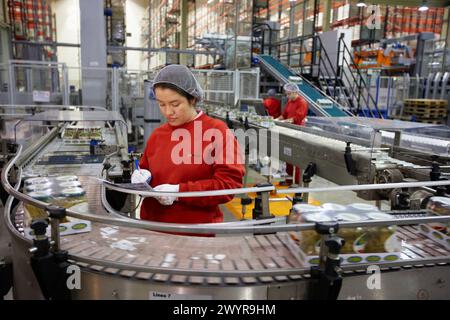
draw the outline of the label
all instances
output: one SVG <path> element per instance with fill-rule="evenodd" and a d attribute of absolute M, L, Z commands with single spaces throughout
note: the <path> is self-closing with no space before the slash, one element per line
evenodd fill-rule
<path fill-rule="evenodd" d="M 283 154 L 287 156 L 292 156 L 292 149 L 288 147 L 284 147 L 283 150 Z"/>
<path fill-rule="evenodd" d="M 212 300 L 212 296 L 208 295 L 185 294 L 180 294 L 164 292 L 156 291 L 149 291 L 149 300 Z"/>
<path fill-rule="evenodd" d="M 48 91 L 40 91 L 34 90 L 33 93 L 33 101 L 36 102 L 50 102 L 50 92 Z"/>

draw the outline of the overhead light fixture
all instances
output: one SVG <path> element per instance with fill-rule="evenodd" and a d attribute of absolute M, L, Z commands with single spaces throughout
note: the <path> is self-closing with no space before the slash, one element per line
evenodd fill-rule
<path fill-rule="evenodd" d="M 356 5 L 358 7 L 366 7 L 366 5 L 363 1 L 359 1 Z"/>
<path fill-rule="evenodd" d="M 428 8 L 427 3 L 426 1 L 423 1 L 422 5 L 420 6 L 418 10 L 422 12 L 429 10 L 429 6 Z"/>

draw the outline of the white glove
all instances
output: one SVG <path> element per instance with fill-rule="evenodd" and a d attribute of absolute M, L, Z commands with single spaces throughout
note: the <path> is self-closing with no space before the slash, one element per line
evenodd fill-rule
<path fill-rule="evenodd" d="M 179 185 L 165 184 L 161 184 L 163 185 L 159 185 L 152 189 L 155 191 L 166 192 L 179 192 Z M 158 197 L 154 197 L 163 205 L 164 205 L 168 206 L 174 204 L 172 203 L 178 199 L 178 198 L 174 196 L 162 196 Z"/>
<path fill-rule="evenodd" d="M 131 183 L 145 183 L 149 184 L 151 180 L 152 177 L 151 172 L 145 169 L 140 169 L 138 170 L 134 170 L 134 171 L 131 177 Z"/>

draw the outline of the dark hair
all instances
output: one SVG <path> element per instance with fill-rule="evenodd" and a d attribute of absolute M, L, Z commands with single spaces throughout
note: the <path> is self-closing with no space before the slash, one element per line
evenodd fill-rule
<path fill-rule="evenodd" d="M 187 99 L 190 103 L 194 103 L 198 100 L 195 97 L 183 90 L 177 86 L 170 83 L 158 83 L 153 86 L 153 90 L 157 89 L 155 88 L 170 89 L 176 92 Z"/>

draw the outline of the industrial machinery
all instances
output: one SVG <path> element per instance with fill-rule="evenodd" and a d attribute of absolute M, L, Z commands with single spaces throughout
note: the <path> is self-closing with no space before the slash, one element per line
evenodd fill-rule
<path fill-rule="evenodd" d="M 302 299 L 338 299 L 448 298 L 450 250 L 421 234 L 416 224 L 449 223 L 449 215 L 430 216 L 430 212 L 419 208 L 389 211 L 390 217 L 352 222 L 336 220 L 285 224 L 285 218 L 270 218 L 269 193 L 276 190 L 272 185 L 260 185 L 253 188 L 199 192 L 177 193 L 177 197 L 205 196 L 256 192 L 254 220 L 201 225 L 183 225 L 141 221 L 125 215 L 117 205 L 113 207 L 108 192 L 140 196 L 159 196 L 163 193 L 130 189 L 126 183 L 129 178 L 128 154 L 120 117 L 115 112 L 77 111 L 48 111 L 25 117 L 14 125 L 16 139 L 12 139 L 1 177 L 2 184 L 8 194 L 0 230 L 6 230 L 12 249 L 9 257 L 14 271 L 14 297 L 18 299 Z M 383 181 L 378 176 L 387 169 L 409 172 L 405 161 L 400 164 L 401 152 L 412 133 L 391 136 L 382 130 L 374 137 L 385 143 L 394 140 L 393 157 L 385 157 L 382 163 L 375 159 L 388 154 L 382 145 L 377 149 L 363 144 L 371 134 L 363 132 L 356 122 L 335 133 L 326 126 L 334 123 L 318 121 L 315 129 L 308 126 L 299 130 L 283 124 L 270 125 L 270 132 L 277 132 L 282 159 L 298 164 L 305 160 L 316 163 L 316 173 L 335 182 L 349 185 L 329 190 L 335 192 L 343 188 L 356 191 L 363 196 L 376 198 L 390 190 L 405 190 L 397 198 L 406 199 L 407 190 L 427 190 L 432 195 L 445 195 L 449 181 L 441 181 L 436 159 L 432 169 L 426 168 L 425 178 L 432 171 L 430 178 L 417 182 L 402 177 Z M 376 260 L 369 254 L 357 261 L 339 254 L 344 245 L 339 231 L 355 227 L 368 228 L 397 225 L 397 236 L 404 241 L 401 251 L 384 255 Z M 85 189 L 83 204 L 68 207 L 56 202 L 50 204 L 42 198 L 33 198 L 27 190 L 35 177 L 59 181 L 72 175 L 71 182 Z M 319 255 L 307 255 L 295 242 L 291 232 L 314 231 L 318 233 L 321 245 Z M 25 148 L 19 143 L 24 124 L 46 128 L 37 142 Z M 65 236 L 65 219 L 83 221 L 74 229 L 89 226 L 85 231 Z M 366 284 L 374 267 L 381 272 L 382 289 L 372 288 Z M 96 136 L 101 131 L 106 146 L 101 147 L 81 138 L 87 134 Z M 173 233 L 220 234 L 228 237 L 209 238 L 169 234 Z M 27 221 L 29 207 L 45 214 L 44 218 Z M 300 188 L 275 191 L 281 193 L 307 193 L 315 189 Z M 362 134 L 348 141 L 334 140 L 329 136 L 350 138 L 354 129 Z M 444 153 L 443 146 L 436 143 L 434 153 Z M 252 122 L 242 121 L 253 128 L 265 128 Z M 228 117 L 229 124 L 241 123 Z M 408 287 L 399 285 L 401 281 L 408 281 Z M 69 157 L 69 152 L 77 153 L 78 157 Z M 419 150 L 423 146 L 419 144 L 413 147 Z M 312 141 L 317 145 L 314 151 Z"/>
<path fill-rule="evenodd" d="M 380 69 L 385 68 L 398 69 L 402 69 L 408 71 L 410 66 L 415 63 L 415 59 L 413 49 L 406 45 L 395 44 L 385 48 L 369 49 L 362 51 L 355 51 L 355 61 L 358 67 L 362 69 L 378 68 Z"/>
<path fill-rule="evenodd" d="M 257 149 L 262 145 L 268 150 L 275 150 L 277 153 L 264 154 L 303 168 L 312 163 L 317 167 L 316 174 L 338 185 L 345 185 L 436 180 L 447 179 L 449 154 L 450 133 L 447 127 L 443 126 L 393 120 L 358 118 L 360 117 L 309 117 L 305 126 L 299 126 L 256 115 L 248 115 L 235 109 L 206 102 L 204 108 L 209 115 L 222 119 L 235 129 L 246 129 L 244 139 L 259 141 L 251 146 Z M 360 190 L 357 195 L 366 200 L 388 200 L 395 209 L 398 194 L 405 191 L 393 189 L 385 192 Z M 416 190 L 409 190 L 410 195 Z"/>

